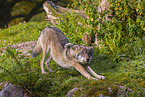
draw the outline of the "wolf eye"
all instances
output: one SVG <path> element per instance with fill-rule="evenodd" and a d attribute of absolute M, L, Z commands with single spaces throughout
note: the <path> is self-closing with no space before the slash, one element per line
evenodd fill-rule
<path fill-rule="evenodd" d="M 88 53 L 89 56 L 93 56 L 93 53 L 92 52 L 88 52 Z"/>

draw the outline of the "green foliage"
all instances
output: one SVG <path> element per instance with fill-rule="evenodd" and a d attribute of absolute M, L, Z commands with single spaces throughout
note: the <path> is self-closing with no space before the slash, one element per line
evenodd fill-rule
<path fill-rule="evenodd" d="M 134 52 L 130 52 L 128 53 L 127 49 L 131 49 L 136 48 L 137 50 L 138 46 L 142 51 L 145 49 L 144 42 L 145 41 L 141 39 L 144 37 L 145 23 L 145 15 L 143 9 L 143 5 L 145 2 L 140 0 L 140 1 L 133 0 L 115 1 L 110 1 L 110 10 L 105 10 L 100 12 L 99 13 L 97 9 L 98 7 L 98 1 L 94 0 L 87 1 L 85 0 L 82 1 L 78 0 L 79 1 L 74 1 L 74 3 L 70 6 L 76 9 L 85 11 L 84 16 L 80 16 L 79 13 L 76 13 L 72 11 L 67 13 L 66 15 L 61 18 L 61 22 L 58 24 L 58 28 L 60 28 L 69 37 L 70 41 L 75 43 L 76 42 L 83 45 L 82 40 L 83 34 L 86 33 L 91 36 L 94 36 L 97 32 L 98 38 L 99 41 L 103 40 L 103 43 L 100 43 L 104 53 L 104 49 L 106 54 L 113 58 L 113 60 L 122 60 L 122 58 L 127 57 L 131 55 L 134 55 Z M 108 15 L 110 16 L 108 20 L 104 17 L 106 14 L 110 14 Z M 141 44 L 140 46 L 136 44 L 139 40 Z M 128 46 L 130 44 L 129 48 L 127 48 Z"/>
<path fill-rule="evenodd" d="M 82 39 L 81 38 L 83 35 L 82 31 L 83 33 L 85 31 L 83 27 L 81 27 L 77 24 L 78 22 L 81 18 L 82 17 L 76 17 L 79 16 L 75 13 L 72 14 L 68 14 L 63 17 L 62 16 L 62 21 L 59 23 L 57 27 L 63 32 L 65 32 L 65 34 L 69 39 L 71 43 L 72 41 L 75 45 L 77 43 L 81 44 L 82 43 Z M 75 20 L 77 21 L 74 21 Z"/>
<path fill-rule="evenodd" d="M 100 21 L 99 22 L 96 18 L 100 17 L 99 16 L 97 10 L 96 11 L 97 5 L 98 3 L 91 1 L 86 1 L 84 0 L 84 3 L 82 0 L 81 2 L 75 1 L 74 2 L 70 7 L 73 7 L 74 9 L 85 10 L 85 12 L 83 16 L 80 16 L 80 14 L 72 11 L 70 12 L 71 11 L 66 12 L 65 16 L 62 16 L 60 20 L 61 22 L 56 26 L 60 29 L 64 32 L 65 32 L 68 37 L 69 37 L 70 41 L 76 44 L 76 43 L 78 44 L 82 44 L 82 38 L 84 33 L 86 33 L 92 36 L 97 32 L 96 29 L 97 31 L 97 26 Z"/>
<path fill-rule="evenodd" d="M 139 6 L 135 7 L 139 2 L 134 0 L 135 1 L 125 0 L 123 1 L 112 1 L 111 4 L 112 5 L 111 8 L 110 12 L 111 12 L 113 17 L 111 20 L 107 21 L 106 21 L 102 24 L 101 25 L 102 29 L 100 34 L 104 33 L 104 37 L 101 38 L 104 40 L 105 40 L 105 45 L 107 45 L 108 46 L 109 54 L 111 54 L 116 58 L 118 59 L 118 55 L 129 56 L 127 55 L 132 55 L 135 53 L 127 50 L 129 44 L 130 45 L 132 46 L 129 46 L 130 49 L 136 48 L 137 49 L 142 49 L 142 52 L 145 48 L 144 43 L 144 40 L 140 39 L 145 36 L 144 35 L 145 17 L 143 12 L 139 12 L 137 11 Z M 139 41 L 141 42 L 140 46 L 135 43 Z M 144 1 L 140 1 L 141 4 L 145 2 Z M 132 2 L 136 2 L 135 4 Z M 135 45 L 132 45 L 133 43 Z M 125 51 L 127 52 L 124 52 Z"/>

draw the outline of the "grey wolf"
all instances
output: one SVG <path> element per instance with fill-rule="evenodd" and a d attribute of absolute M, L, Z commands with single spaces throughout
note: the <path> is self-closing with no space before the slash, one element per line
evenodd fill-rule
<path fill-rule="evenodd" d="M 54 61 L 59 65 L 65 68 L 75 67 L 77 71 L 78 71 L 84 76 L 89 79 L 96 79 L 97 81 L 97 78 L 102 79 L 106 78 L 105 77 L 97 74 L 91 69 L 89 65 L 88 65 L 93 57 L 93 47 L 87 47 L 79 45 L 74 45 L 71 43 L 69 41 L 63 33 L 63 32 L 58 29 L 59 28 L 53 27 L 46 27 L 48 28 L 44 28 L 41 32 L 40 37 L 39 37 L 36 45 L 32 51 L 32 57 L 39 55 L 42 51 L 43 53 L 42 59 L 40 64 L 42 73 L 46 73 L 46 71 L 44 69 L 44 62 L 46 55 L 50 52 L 48 57 L 45 62 L 46 67 L 47 67 L 50 72 L 53 72 L 49 65 L 51 59 L 53 58 Z M 89 74 L 91 74 L 95 77 L 93 77 Z"/>

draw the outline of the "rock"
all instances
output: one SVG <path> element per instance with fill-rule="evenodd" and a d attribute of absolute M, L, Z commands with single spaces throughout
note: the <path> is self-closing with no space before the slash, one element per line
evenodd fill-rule
<path fill-rule="evenodd" d="M 10 83 L 6 83 L 2 88 L 2 90 L 0 92 L 0 97 L 29 97 L 27 95 L 22 88 L 15 85 L 13 85 Z"/>
<path fill-rule="evenodd" d="M 119 86 L 117 91 L 116 96 L 118 97 L 122 96 L 120 97 L 127 97 L 128 94 L 133 92 L 133 90 L 128 87 L 124 86 Z M 110 87 L 108 88 L 110 93 L 114 94 L 111 88 Z"/>
<path fill-rule="evenodd" d="M 120 86 L 118 90 L 118 96 L 128 97 L 127 96 L 127 95 L 129 92 L 133 92 L 133 90 L 125 86 Z"/>
<path fill-rule="evenodd" d="M 4 53 L 4 51 L 5 53 L 8 46 L 11 50 L 15 49 L 16 47 L 16 51 L 22 52 L 22 55 L 29 56 L 30 56 L 30 52 L 29 54 L 28 51 L 31 51 L 35 45 L 36 45 L 37 41 L 28 41 L 24 42 L 11 45 L 6 46 L 6 47 L 0 48 L 0 55 L 3 55 Z"/>
<path fill-rule="evenodd" d="M 119 96 L 123 97 L 127 97 L 129 93 L 133 93 L 133 90 L 125 86 L 119 86 L 117 92 L 116 90 L 116 94 L 111 88 L 110 86 L 108 89 L 110 93 L 110 95 L 99 94 L 98 97 L 111 97 L 109 96 L 113 97 L 115 96 L 116 97 L 121 97 Z M 74 97 L 74 92 L 78 90 L 79 89 L 83 89 L 81 88 L 75 88 L 69 91 L 68 92 L 65 96 L 66 97 Z M 142 91 L 141 90 L 141 92 L 142 92 Z"/>
<path fill-rule="evenodd" d="M 78 90 L 78 89 L 82 89 L 80 88 L 75 88 L 71 90 L 64 96 L 67 97 L 74 97 L 74 92 Z"/>

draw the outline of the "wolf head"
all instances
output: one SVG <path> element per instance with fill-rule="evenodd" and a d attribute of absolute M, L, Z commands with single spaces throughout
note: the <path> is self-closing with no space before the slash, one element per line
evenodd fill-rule
<path fill-rule="evenodd" d="M 77 45 L 68 45 L 70 46 L 70 50 L 69 51 L 71 56 L 73 56 L 79 63 L 84 64 L 88 64 L 91 60 L 93 57 L 93 47 L 88 47 Z"/>

